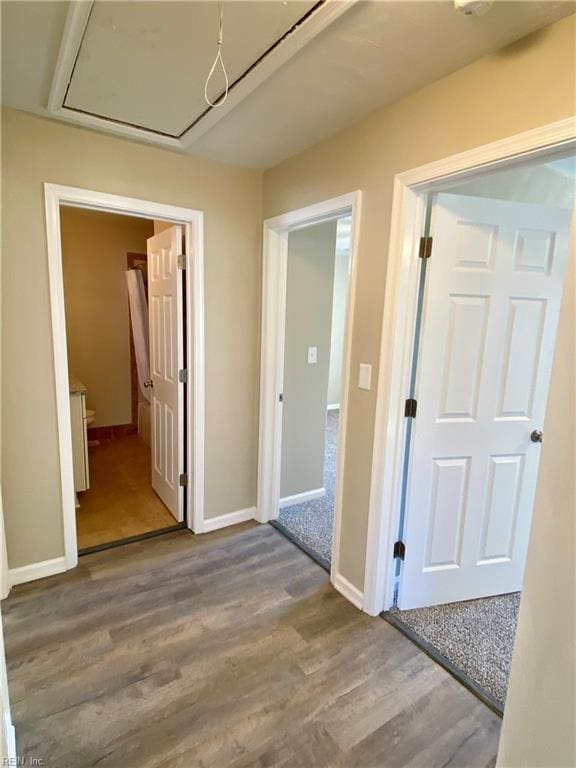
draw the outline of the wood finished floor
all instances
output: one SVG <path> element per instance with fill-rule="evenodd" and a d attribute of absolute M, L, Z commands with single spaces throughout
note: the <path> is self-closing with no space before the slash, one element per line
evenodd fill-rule
<path fill-rule="evenodd" d="M 19 755 L 43 758 L 46 768 L 223 768 L 322 767 L 380 768 L 384 766 L 467 767 L 494 765 L 501 722 L 491 711 L 388 623 L 359 612 L 331 587 L 326 573 L 272 527 L 249 524 L 197 537 L 183 531 L 82 557 L 78 568 L 66 574 L 15 587 L 2 605 L 11 700 Z"/>
<path fill-rule="evenodd" d="M 79 494 L 80 507 L 76 509 L 78 545 L 80 550 L 176 525 L 176 521 L 151 487 L 151 462 L 150 449 L 138 435 L 134 434 L 119 438 L 100 440 L 99 445 L 89 446 L 90 490 Z"/>

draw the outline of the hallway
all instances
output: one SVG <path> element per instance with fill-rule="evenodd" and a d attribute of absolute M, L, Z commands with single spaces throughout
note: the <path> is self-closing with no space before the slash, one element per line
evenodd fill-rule
<path fill-rule="evenodd" d="M 3 609 L 9 682 L 20 755 L 41 758 L 47 768 L 200 768 L 357 766 L 494 766 L 501 720 L 387 622 L 359 612 L 332 588 L 324 571 L 271 527 L 249 523 L 198 537 L 182 531 L 82 557 L 77 570 L 14 588 Z"/>

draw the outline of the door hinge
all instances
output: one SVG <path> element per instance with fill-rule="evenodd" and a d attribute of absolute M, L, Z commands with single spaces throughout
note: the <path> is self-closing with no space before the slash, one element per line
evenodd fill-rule
<path fill-rule="evenodd" d="M 396 541 L 394 545 L 393 553 L 393 557 L 401 560 L 405 560 L 405 544 L 401 541 Z"/>
<path fill-rule="evenodd" d="M 186 368 L 179 370 L 178 379 L 180 383 L 184 383 L 184 384 L 188 382 L 188 372 Z"/>
<path fill-rule="evenodd" d="M 186 255 L 184 254 L 179 254 L 177 257 L 177 263 L 178 269 L 183 270 L 187 269 L 186 268 Z"/>
<path fill-rule="evenodd" d="M 188 484 L 188 474 L 189 473 L 185 472 L 179 475 L 179 485 L 185 488 Z"/>
<path fill-rule="evenodd" d="M 417 400 L 413 399 L 414 398 L 410 398 L 405 401 L 405 417 L 410 418 L 415 418 L 417 410 Z"/>
<path fill-rule="evenodd" d="M 426 237 L 421 237 L 420 241 L 419 252 L 419 258 L 424 259 L 430 258 L 432 250 L 433 238 L 430 236 Z"/>
<path fill-rule="evenodd" d="M 283 403 L 284 399 L 284 395 L 285 394 L 281 393 L 279 395 L 279 402 L 282 403 Z"/>

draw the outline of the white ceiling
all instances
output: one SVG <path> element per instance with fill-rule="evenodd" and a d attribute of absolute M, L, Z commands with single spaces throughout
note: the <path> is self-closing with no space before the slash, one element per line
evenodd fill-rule
<path fill-rule="evenodd" d="M 94 128 L 126 134 L 128 129 L 134 137 L 223 161 L 251 167 L 269 167 L 360 119 L 378 107 L 390 102 L 575 11 L 575 2 L 498 0 L 487 16 L 471 18 L 457 13 L 450 1 L 391 1 L 328 3 L 310 13 L 307 20 L 244 78 L 225 108 L 209 112 L 183 142 L 128 128 L 121 123 L 135 124 L 167 134 L 180 134 L 202 112 L 204 81 L 212 63 L 217 32 L 216 2 L 113 2 L 96 0 L 71 66 L 70 88 L 63 94 L 66 106 L 103 116 L 110 120 L 88 118 L 78 111 L 47 108 L 69 6 L 67 2 L 3 0 L 2 5 L 2 104 L 75 123 L 92 119 Z M 313 6 L 315 2 L 248 2 L 233 0 L 224 3 L 224 57 L 235 79 Z M 331 23 L 310 33 L 317 15 L 322 13 Z M 268 62 L 282 50 L 285 58 L 276 70 Z"/>

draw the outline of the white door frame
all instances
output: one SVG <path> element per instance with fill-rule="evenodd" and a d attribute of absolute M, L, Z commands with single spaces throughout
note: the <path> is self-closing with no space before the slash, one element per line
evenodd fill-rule
<path fill-rule="evenodd" d="M 156 219 L 185 225 L 186 263 L 185 279 L 187 300 L 186 323 L 186 357 L 191 374 L 186 387 L 186 397 L 188 418 L 187 441 L 188 473 L 191 480 L 187 488 L 187 525 L 193 532 L 201 532 L 203 525 L 204 488 L 204 295 L 203 212 L 170 205 L 78 188 L 45 183 L 44 189 L 52 329 L 60 469 L 60 480 L 66 569 L 74 568 L 78 563 L 72 456 L 67 350 L 60 223 L 60 206 L 64 205 L 149 219 Z"/>
<path fill-rule="evenodd" d="M 374 616 L 393 605 L 394 575 L 393 547 L 399 519 L 405 437 L 404 403 L 409 391 L 419 275 L 419 260 L 417 256 L 420 238 L 424 232 L 427 195 L 432 189 L 447 182 L 461 182 L 480 176 L 487 171 L 499 170 L 529 160 L 550 157 L 576 149 L 576 119 L 569 118 L 410 170 L 395 176 L 380 356 L 368 526 L 364 594 L 364 610 Z"/>
<path fill-rule="evenodd" d="M 352 218 L 345 319 L 341 409 L 339 422 L 331 577 L 333 583 L 338 583 L 338 566 L 340 537 L 344 462 L 343 458 L 346 438 L 348 397 L 350 380 L 351 350 L 357 267 L 358 237 L 360 218 L 361 192 L 357 191 L 264 220 L 263 245 L 263 291 L 262 306 L 258 486 L 257 521 L 265 523 L 278 517 L 280 492 L 282 426 L 282 405 L 278 398 L 283 389 L 288 237 L 292 231 L 350 214 Z"/>

